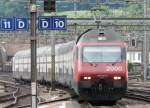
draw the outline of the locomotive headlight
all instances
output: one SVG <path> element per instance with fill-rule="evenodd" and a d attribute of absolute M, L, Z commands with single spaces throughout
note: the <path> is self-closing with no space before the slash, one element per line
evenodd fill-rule
<path fill-rule="evenodd" d="M 121 77 L 119 75 L 118 80 L 121 80 Z"/>
<path fill-rule="evenodd" d="M 87 80 L 89 78 L 87 77 L 83 77 L 84 80 Z"/>
<path fill-rule="evenodd" d="M 117 76 L 114 76 L 114 80 L 117 80 Z"/>
<path fill-rule="evenodd" d="M 86 78 L 90 80 L 91 78 L 92 77 L 88 77 Z"/>
<path fill-rule="evenodd" d="M 91 77 L 87 76 L 89 77 L 86 76 L 82 78 L 85 80 L 91 80 Z"/>
<path fill-rule="evenodd" d="M 121 80 L 121 76 L 114 76 L 114 80 Z"/>

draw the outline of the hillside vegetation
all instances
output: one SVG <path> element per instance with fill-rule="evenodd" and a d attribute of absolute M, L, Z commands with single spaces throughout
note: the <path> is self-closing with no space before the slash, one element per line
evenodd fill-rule
<path fill-rule="evenodd" d="M 76 15 L 74 11 L 74 6 L 73 2 L 67 3 L 65 4 L 64 2 L 63 4 L 59 3 L 59 5 L 57 2 L 57 10 L 56 15 L 65 15 L 69 18 L 91 18 L 93 15 L 93 13 L 91 13 L 91 10 L 97 8 L 95 9 L 100 9 L 100 11 L 95 11 L 95 13 L 97 16 L 101 15 L 99 16 L 117 17 L 143 17 L 144 15 L 144 13 L 143 4 L 126 3 L 123 7 L 118 7 L 123 5 L 114 5 L 114 4 L 110 6 L 108 5 L 96 7 L 96 4 L 94 4 L 94 1 L 96 2 L 96 0 L 89 0 L 87 1 L 92 1 L 93 4 L 89 4 L 86 2 L 78 3 L 77 6 L 77 10 Z M 0 16 L 3 17 L 13 16 L 22 17 L 29 17 L 30 13 L 29 12 L 29 5 L 27 1 L 28 0 L 18 0 L 15 2 L 12 1 L 14 0 L 0 0 Z M 49 15 L 49 13 L 45 13 L 42 11 L 41 10 L 43 10 L 43 2 L 38 3 L 37 1 L 38 7 L 38 9 L 40 9 L 40 12 L 38 12 L 38 15 Z M 148 0 L 148 5 L 147 3 L 148 9 L 148 13 L 149 11 L 150 13 L 150 0 Z M 118 0 L 109 0 L 112 1 L 120 1 Z M 86 0 L 82 0 L 80 1 L 84 1 Z M 67 11 L 62 11 L 65 10 Z M 104 1 L 106 0 L 102 0 Z"/>

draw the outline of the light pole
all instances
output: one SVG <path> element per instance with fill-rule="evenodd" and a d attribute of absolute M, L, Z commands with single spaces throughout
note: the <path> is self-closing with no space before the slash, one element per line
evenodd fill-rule
<path fill-rule="evenodd" d="M 149 62 L 149 46 L 148 48 L 149 44 L 148 46 L 149 38 L 147 36 L 147 31 L 145 31 L 146 27 L 144 27 L 144 43 L 143 41 L 144 46 L 143 44 L 144 48 L 143 51 L 144 49 L 143 54 L 143 60 L 144 64 L 143 62 L 144 68 L 144 74 L 143 72 L 144 81 L 148 80 L 147 79 L 148 66 Z M 147 16 L 147 0 L 144 0 L 144 18 L 148 17 Z"/>
<path fill-rule="evenodd" d="M 78 1 L 74 0 L 74 13 L 75 11 L 74 16 L 75 14 L 74 19 L 77 20 L 77 2 Z M 75 22 L 74 24 L 75 28 L 74 32 L 76 36 L 77 32 L 77 23 Z"/>
<path fill-rule="evenodd" d="M 51 91 L 55 91 L 55 37 L 53 31 L 50 32 L 51 36 L 51 70 L 52 74 L 51 79 Z M 53 14 L 54 16 L 54 13 Z"/>
<path fill-rule="evenodd" d="M 36 0 L 30 0 L 30 10 L 31 22 L 30 26 L 31 32 L 31 42 L 30 40 L 31 44 L 31 87 L 32 103 L 32 108 L 37 108 L 37 67 L 36 52 L 36 47 L 37 49 L 36 42 L 36 15 L 37 11 Z"/>

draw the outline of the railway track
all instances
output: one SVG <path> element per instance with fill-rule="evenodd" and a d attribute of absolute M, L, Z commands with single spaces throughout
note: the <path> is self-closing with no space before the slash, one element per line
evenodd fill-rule
<path fill-rule="evenodd" d="M 18 104 L 18 100 L 22 99 L 28 96 L 30 96 L 30 91 L 28 87 L 28 90 L 26 86 L 28 85 L 19 85 L 13 82 L 11 82 L 4 80 L 0 80 L 1 87 L 2 86 L 4 86 L 4 88 L 7 92 L 8 93 L 4 92 L 4 95 L 0 96 L 0 104 L 2 104 L 0 107 L 5 108 L 9 108 L 14 107 Z"/>
<path fill-rule="evenodd" d="M 127 96 L 125 97 L 130 98 L 140 100 L 148 102 L 150 102 L 150 101 L 147 101 L 149 100 L 145 98 L 149 92 L 147 90 L 143 96 L 143 92 L 145 91 L 141 92 L 143 91 L 138 91 L 137 89 L 137 91 L 134 89 L 130 89 L 129 91 L 128 89 Z M 49 104 L 57 102 L 71 100 L 75 98 L 76 100 L 77 95 L 73 94 L 70 96 L 68 96 L 53 100 L 41 102 L 39 101 L 38 105 L 41 106 L 47 104 Z M 102 108 L 98 106 L 93 106 L 91 103 L 87 102 L 82 102 L 81 104 L 81 108 Z M 26 104 L 18 106 L 15 104 L 16 106 L 13 108 L 30 108 L 31 106 L 31 104 Z M 9 107 L 4 107 L 6 108 L 10 108 L 10 106 L 15 106 L 13 104 L 11 105 L 10 103 Z M 117 108 L 120 108 L 120 105 L 118 105 L 119 107 Z M 140 93 L 141 93 L 141 95 L 137 94 Z M 20 99 L 19 97 L 18 99 Z M 113 107 L 115 108 L 115 106 Z M 121 107 L 123 107 L 122 105 Z"/>
<path fill-rule="evenodd" d="M 129 98 L 135 99 L 143 101 L 150 102 L 150 86 L 148 84 L 144 84 L 144 85 L 141 83 L 129 83 L 128 91 L 127 92 L 126 97 Z"/>
<path fill-rule="evenodd" d="M 45 101 L 42 102 L 38 100 L 38 106 L 42 106 L 48 104 L 59 102 L 64 101 L 72 100 L 73 99 L 77 99 L 77 95 L 72 93 L 70 94 L 72 95 L 67 95 L 65 94 L 61 97 L 51 100 Z M 31 104 L 26 104 L 28 105 L 23 105 L 15 107 L 16 108 L 30 108 L 31 106 Z"/>
<path fill-rule="evenodd" d="M 132 91 L 128 91 L 126 97 L 129 98 L 140 100 L 148 102 L 150 102 L 150 92 L 149 94 L 145 94 L 145 92 L 144 91 L 140 93 L 138 91 L 138 94 L 135 90 L 134 92 Z"/>

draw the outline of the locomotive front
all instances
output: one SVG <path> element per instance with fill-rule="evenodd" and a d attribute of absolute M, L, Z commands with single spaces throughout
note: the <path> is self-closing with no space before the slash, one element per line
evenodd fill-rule
<path fill-rule="evenodd" d="M 126 44 L 118 38 L 118 34 L 112 31 L 106 31 L 94 30 L 90 30 L 88 31 L 78 38 L 77 45 L 78 52 L 77 53 L 76 69 L 75 75 L 77 84 L 77 91 L 80 95 L 82 97 L 89 100 L 108 100 L 115 101 L 119 99 L 123 96 L 126 91 L 127 87 L 127 72 L 126 51 Z"/>

